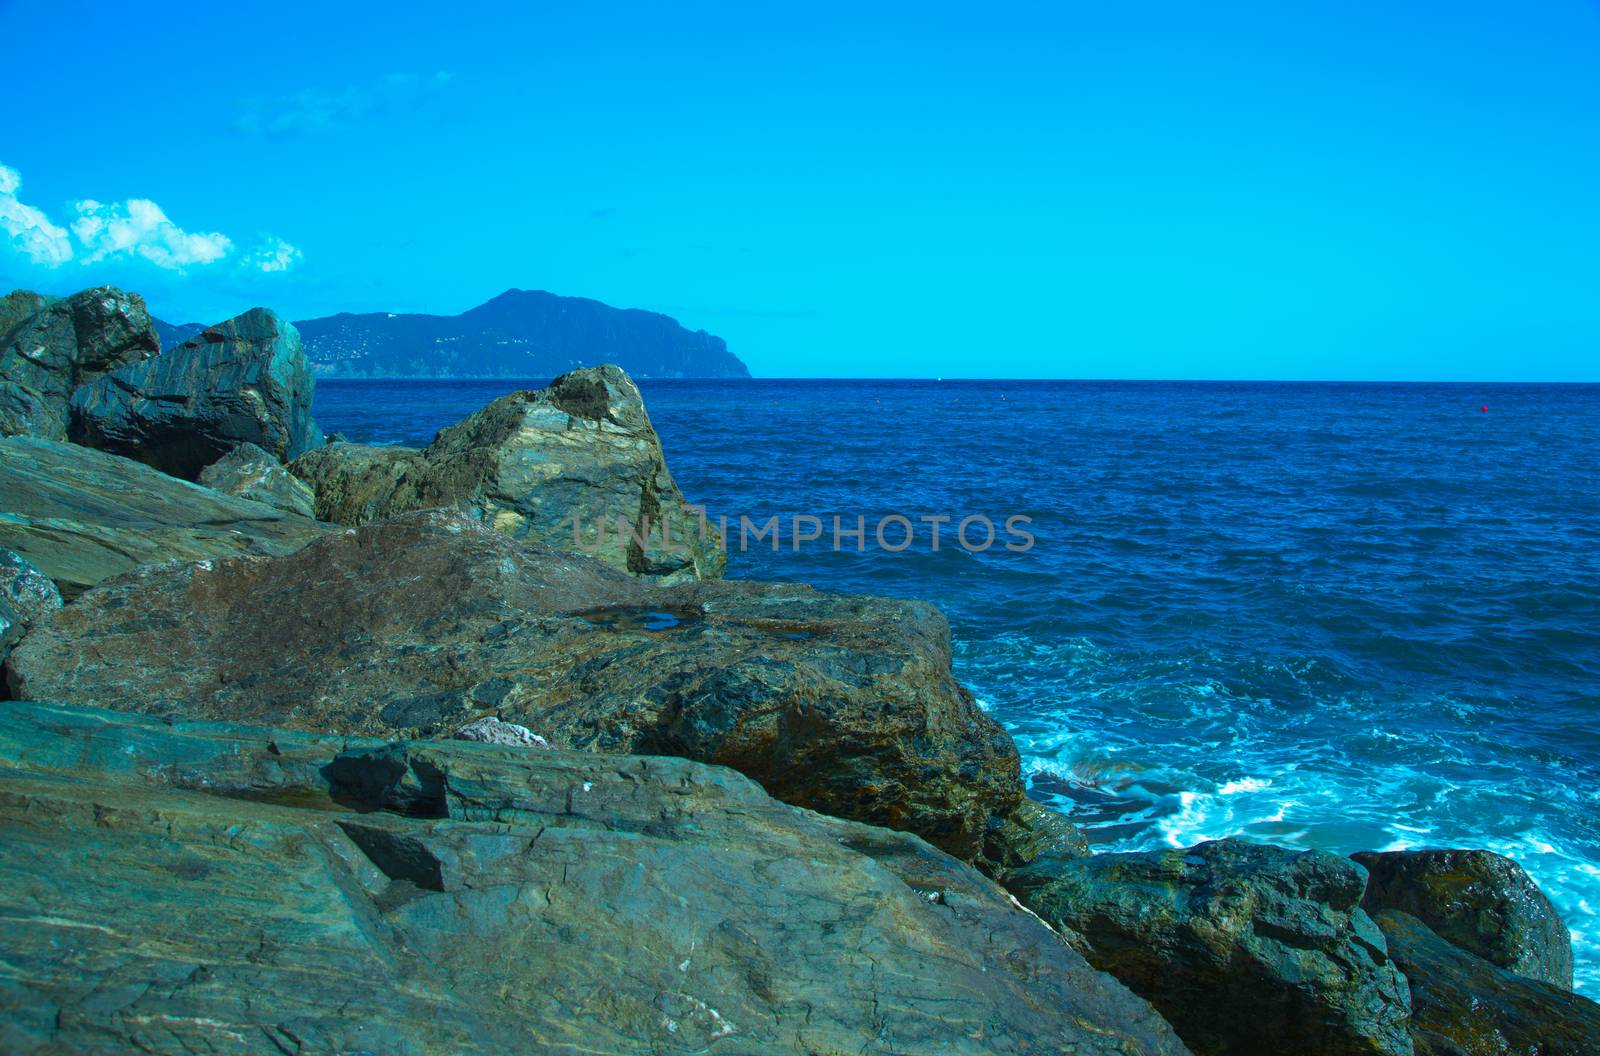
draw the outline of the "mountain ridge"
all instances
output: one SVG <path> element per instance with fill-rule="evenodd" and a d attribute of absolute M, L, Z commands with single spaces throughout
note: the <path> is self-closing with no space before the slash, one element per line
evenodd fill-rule
<path fill-rule="evenodd" d="M 512 288 L 474 307 L 450 316 L 425 313 L 349 312 L 295 322 L 314 372 L 321 378 L 520 378 L 554 376 L 575 368 L 613 362 L 639 377 L 750 377 L 747 366 L 727 349 L 724 340 L 703 330 L 691 331 L 666 314 L 635 308 L 617 308 L 592 299 Z M 155 325 L 164 347 L 179 343 L 206 329 L 202 323 L 172 324 L 156 319 Z"/>

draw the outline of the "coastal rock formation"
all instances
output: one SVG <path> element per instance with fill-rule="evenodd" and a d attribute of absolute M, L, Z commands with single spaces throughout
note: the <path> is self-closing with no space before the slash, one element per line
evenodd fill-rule
<path fill-rule="evenodd" d="M 62 606 L 62 599 L 55 585 L 42 573 L 20 555 L 8 549 L 0 549 L 0 664 L 5 661 L 13 644 L 18 641 L 29 627 L 52 614 Z"/>
<path fill-rule="evenodd" d="M 922 603 L 820 593 L 801 585 L 708 580 L 665 586 L 626 575 L 592 560 L 518 542 L 459 512 L 430 511 L 323 537 L 291 556 L 168 566 L 104 582 L 23 641 L 9 662 L 10 689 L 20 699 L 66 699 L 104 707 L 379 736 L 441 736 L 484 714 L 526 726 L 560 748 L 680 756 L 731 766 L 762 782 L 775 797 L 819 811 L 916 833 L 952 854 L 996 868 L 1030 857 L 1069 827 L 1024 799 L 1016 747 L 952 676 L 948 625 L 937 609 Z"/>
<path fill-rule="evenodd" d="M 447 507 L 463 509 L 506 534 L 568 551 L 579 548 L 574 521 L 595 558 L 633 574 L 674 580 L 719 577 L 727 561 L 715 538 L 703 532 L 700 508 L 689 506 L 673 481 L 636 385 L 619 367 L 605 366 L 575 371 L 554 380 L 547 389 L 505 395 L 462 422 L 443 431 L 423 450 L 333 444 L 309 453 L 292 464 L 292 471 L 316 490 L 318 517 L 345 525 L 361 525 L 419 509 Z"/>
<path fill-rule="evenodd" d="M 54 582 L 65 597 L 71 598 L 104 579 L 149 562 L 204 559 L 247 554 L 287 554 L 329 530 L 323 524 L 254 502 L 235 498 L 164 475 L 140 463 L 76 445 L 22 437 L 0 438 L 0 546 L 19 552 Z M 161 656 L 146 656 L 145 663 L 161 663 Z"/>
<path fill-rule="evenodd" d="M 68 438 L 69 401 L 73 391 L 107 373 L 139 362 L 159 352 L 160 344 L 142 298 L 111 287 L 98 287 L 58 300 L 20 289 L 0 300 L 0 436 L 25 435 L 57 440 Z"/>
<path fill-rule="evenodd" d="M 1079 1054 L 1083 1056 L 1181 1056 L 1186 1050 L 1147 1005 L 1083 960 L 990 882 L 915 838 L 786 807 L 734 772 L 677 759 L 548 752 L 458 742 L 384 744 L 228 725 L 176 723 L 52 704 L 0 704 L 0 885 L 0 1050 L 10 1053 L 481 1053 L 538 1052 Z"/>
<path fill-rule="evenodd" d="M 1372 916 L 1387 938 L 1389 951 L 1409 981 L 1413 1010 L 1411 1028 L 1417 1056 L 1600 1056 L 1600 1004 L 1553 986 L 1498 967 L 1442 938 L 1413 916 L 1396 910 L 1379 909 Z"/>
<path fill-rule="evenodd" d="M 277 459 L 255 444 L 243 443 L 200 472 L 199 483 L 217 491 L 258 502 L 308 518 L 315 517 L 315 496 L 310 487 L 291 474 Z"/>
<path fill-rule="evenodd" d="M 1007 885 L 1023 904 L 1068 936 L 1090 961 L 1148 999 L 1199 1056 L 1277 1056 L 1288 1051 L 1303 1056 L 1405 1056 L 1413 1050 L 1406 1028 L 1409 1008 L 1406 981 L 1387 954 L 1383 936 L 1360 906 L 1366 872 L 1349 860 L 1320 852 L 1297 852 L 1230 839 L 1204 843 L 1190 849 L 1063 859 L 1048 855 L 1007 877 Z"/>
<path fill-rule="evenodd" d="M 1449 849 L 1358 853 L 1351 857 L 1368 870 L 1370 879 L 1362 906 L 1370 913 L 1389 908 L 1415 917 L 1439 937 L 1498 966 L 1525 977 L 1571 990 L 1573 983 L 1573 956 L 1569 931 L 1554 906 L 1523 869 L 1509 858 L 1484 850 Z"/>
<path fill-rule="evenodd" d="M 323 442 L 312 416 L 313 379 L 294 328 L 270 309 L 257 308 L 211 328 L 156 357 L 114 371 L 72 394 L 69 437 L 76 442 L 133 458 L 185 480 L 195 480 L 202 470 L 241 443 L 253 443 L 286 462 Z"/>

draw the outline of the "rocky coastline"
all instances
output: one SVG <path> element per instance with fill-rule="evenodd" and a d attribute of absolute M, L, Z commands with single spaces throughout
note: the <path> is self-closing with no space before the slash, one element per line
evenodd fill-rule
<path fill-rule="evenodd" d="M 1571 940 L 1556 910 L 1514 861 L 1467 848 L 1335 856 L 1231 840 L 1136 854 L 1093 854 L 1070 821 L 1027 798 L 1013 741 L 951 673 L 949 625 L 932 605 L 723 578 L 724 554 L 705 533 L 620 535 L 597 548 L 574 524 L 704 523 L 675 483 L 637 387 L 619 367 L 581 368 L 534 392 L 508 393 L 419 450 L 326 442 L 311 415 L 314 379 L 294 326 L 260 308 L 163 349 L 139 296 L 102 287 L 57 301 L 21 290 L 0 300 L 0 1052 L 29 1053 L 1038 1053 L 1440 1056 L 1600 1054 L 1600 1006 L 1573 992 Z"/>

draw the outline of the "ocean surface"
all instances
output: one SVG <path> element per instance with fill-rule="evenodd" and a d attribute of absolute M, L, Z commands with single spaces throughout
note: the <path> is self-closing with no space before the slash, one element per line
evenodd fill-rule
<path fill-rule="evenodd" d="M 730 576 L 805 581 L 827 589 L 924 598 L 944 608 L 954 631 L 956 672 L 1016 737 L 1034 795 L 1070 813 L 1101 851 L 1180 846 L 1227 835 L 1338 852 L 1437 846 L 1482 846 L 1517 858 L 1558 903 L 1574 933 L 1581 989 L 1600 992 L 1600 386 L 760 380 L 642 382 L 648 407 L 683 493 L 734 522 Z M 358 442 L 418 444 L 516 385 L 506 382 L 321 382 L 316 409 L 321 424 Z M 783 547 L 737 551 L 738 517 L 781 517 Z M 982 553 L 951 542 L 957 523 L 975 515 L 995 523 L 998 541 Z M 897 553 L 878 548 L 873 528 L 894 513 L 913 522 L 913 545 Z M 851 530 L 865 517 L 867 551 L 833 547 L 832 517 Z M 823 538 L 791 548 L 790 517 L 819 517 Z M 1029 516 L 1030 550 L 1006 550 L 1005 520 Z M 922 516 L 948 516 L 937 552 Z M 893 521 L 884 538 L 897 547 L 906 532 Z M 981 545 L 986 531 L 973 521 L 967 540 Z"/>

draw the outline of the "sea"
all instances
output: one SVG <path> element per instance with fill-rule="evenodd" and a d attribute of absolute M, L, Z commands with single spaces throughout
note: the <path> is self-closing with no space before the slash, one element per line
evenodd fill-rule
<path fill-rule="evenodd" d="M 1455 846 L 1487 848 L 1516 858 L 1554 899 L 1573 932 L 1580 990 L 1600 993 L 1600 386 L 1061 381 L 645 380 L 640 383 L 675 479 L 688 499 L 731 521 L 729 575 L 933 601 L 950 618 L 956 673 L 1016 739 L 1033 796 L 1070 814 L 1100 852 L 1176 847 L 1227 836 L 1334 852 Z M 321 381 L 315 410 L 322 425 L 357 442 L 418 445 L 502 393 L 544 384 L 530 381 Z M 779 535 L 740 540 L 740 517 L 759 528 L 777 515 Z"/>

